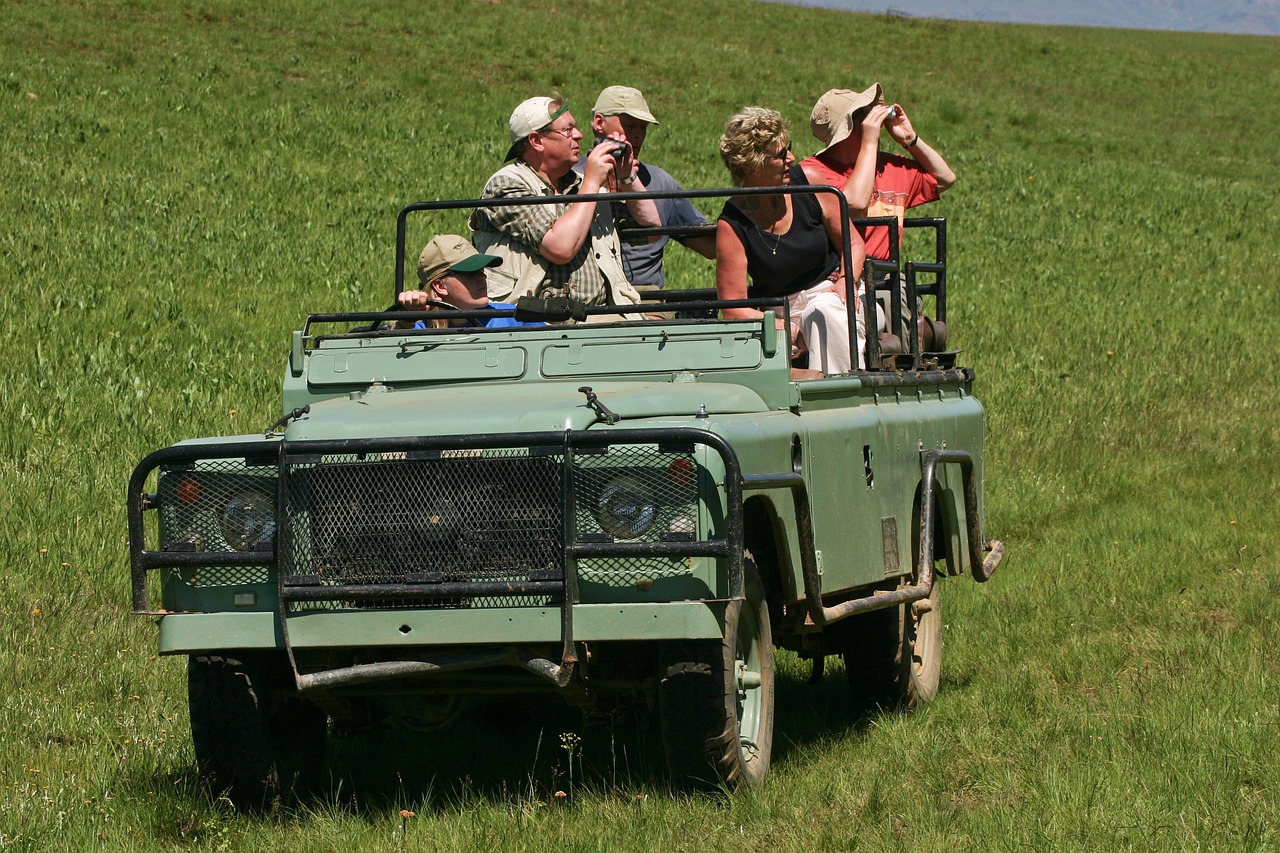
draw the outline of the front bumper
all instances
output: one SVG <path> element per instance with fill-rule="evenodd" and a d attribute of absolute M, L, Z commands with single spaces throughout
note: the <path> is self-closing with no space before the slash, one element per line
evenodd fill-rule
<path fill-rule="evenodd" d="M 559 607 L 489 610 L 412 610 L 316 612 L 291 616 L 287 638 L 294 649 L 354 648 L 419 648 L 425 646 L 559 644 L 562 639 L 562 615 Z M 700 601 L 638 604 L 578 604 L 573 607 L 574 640 L 585 642 L 677 639 L 718 639 L 722 634 L 724 601 Z M 159 652 L 164 655 L 193 654 L 234 649 L 285 649 L 285 639 L 277 614 L 269 612 L 168 614 L 159 618 Z"/>

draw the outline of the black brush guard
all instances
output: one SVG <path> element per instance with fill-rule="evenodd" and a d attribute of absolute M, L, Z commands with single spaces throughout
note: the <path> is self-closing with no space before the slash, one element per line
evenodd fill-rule
<path fill-rule="evenodd" d="M 742 475 L 737 457 L 720 435 L 690 428 L 615 431 L 578 431 L 292 442 L 276 440 L 177 446 L 155 451 L 140 462 L 130 479 L 128 504 L 134 613 L 164 613 L 150 610 L 149 571 L 168 568 L 276 567 L 280 622 L 300 688 L 325 688 L 383 678 L 482 666 L 515 665 L 565 686 L 576 663 L 572 607 L 578 600 L 578 562 L 587 559 L 652 557 L 665 558 L 705 557 L 723 560 L 728 567 L 728 598 L 743 599 Z M 463 465 L 485 461 L 484 453 L 517 449 L 526 466 L 525 481 L 552 475 L 558 511 L 550 515 L 560 529 L 547 531 L 551 549 L 533 570 L 516 577 L 510 568 L 518 559 L 476 577 L 461 565 L 465 552 L 433 562 L 416 554 L 419 564 L 406 565 L 415 555 L 392 554 L 390 562 L 404 568 L 393 577 L 373 571 L 362 574 L 358 566 L 363 555 L 324 531 L 306 530 L 310 572 L 293 565 L 299 549 L 294 489 L 300 476 L 312 479 L 304 491 L 315 504 L 306 508 L 308 515 L 343 512 L 342 502 L 332 498 L 335 487 L 352 486 L 359 500 L 402 498 L 407 479 L 454 460 Z M 372 664 L 307 675 L 299 674 L 288 637 L 288 617 L 317 604 L 338 603 L 343 607 L 450 606 L 451 602 L 475 598 L 516 600 L 539 596 L 557 602 L 562 614 L 562 652 L 558 664 L 510 649 L 491 654 L 451 656 L 431 661 Z M 723 527 L 717 539 L 658 541 L 615 540 L 578 531 L 579 488 L 586 475 L 575 460 L 615 448 L 651 446 L 659 453 L 690 453 L 700 445 L 719 455 L 725 471 Z M 272 464 L 277 471 L 276 536 L 271 547 L 253 551 L 147 550 L 143 513 L 158 506 L 157 496 L 145 492 L 148 477 L 157 469 L 190 466 L 207 460 L 244 460 L 245 466 L 260 470 Z M 400 480 L 374 489 L 355 480 L 367 478 L 374 459 L 401 463 Z M 316 477 L 312 465 L 327 458 L 363 473 L 332 483 Z M 328 562 L 343 563 L 343 574 L 325 575 Z M 378 542 L 392 544 L 395 530 L 384 529 Z"/>

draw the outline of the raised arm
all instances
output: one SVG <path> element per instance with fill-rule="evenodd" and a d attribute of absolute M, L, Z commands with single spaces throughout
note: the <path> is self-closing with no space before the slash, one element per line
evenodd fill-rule
<path fill-rule="evenodd" d="M 558 218 L 539 243 L 538 251 L 544 258 L 554 264 L 567 264 L 575 257 L 589 236 L 596 204 L 593 199 L 570 204 L 567 211 Z M 612 157 L 606 146 L 595 146 L 588 155 L 578 195 L 585 199 L 592 199 L 602 186 L 608 169 L 612 168 Z"/>
<path fill-rule="evenodd" d="M 860 215 L 869 207 L 874 186 L 879 148 L 879 138 L 882 126 L 888 114 L 888 107 L 881 104 L 874 104 L 862 121 L 860 146 L 852 175 L 847 180 L 843 190 L 852 215 Z"/>
<path fill-rule="evenodd" d="M 569 263 L 577 254 L 588 237 L 595 212 L 595 201 L 583 201 L 570 204 L 568 209 L 543 236 L 538 248 L 540 254 L 555 265 Z M 611 172 L 616 168 L 637 168 L 633 157 L 626 158 L 621 164 L 613 157 L 611 145 L 596 145 L 589 152 L 584 166 L 582 180 L 578 192 L 579 196 L 589 199 L 601 190 Z M 656 206 L 651 199 L 627 201 L 629 212 L 641 227 L 656 227 L 661 225 Z M 627 190 L 643 191 L 643 185 L 638 178 L 629 186 L 620 187 Z"/>
<path fill-rule="evenodd" d="M 905 148 L 921 167 L 937 181 L 939 192 L 946 191 L 958 178 L 940 154 L 919 137 L 918 133 L 914 130 L 908 117 L 900 105 L 894 104 L 898 116 L 886 123 L 893 139 Z"/>
<path fill-rule="evenodd" d="M 640 176 L 639 162 L 632 147 L 628 144 L 625 148 L 625 156 L 620 160 L 611 158 L 611 165 L 616 170 L 618 190 L 624 192 L 643 192 L 646 188 Z M 626 202 L 627 210 L 639 227 L 658 227 L 663 225 L 654 199 L 633 199 Z M 614 142 L 623 143 L 626 137 L 616 133 L 609 136 Z M 596 147 L 609 147 L 597 145 Z"/>

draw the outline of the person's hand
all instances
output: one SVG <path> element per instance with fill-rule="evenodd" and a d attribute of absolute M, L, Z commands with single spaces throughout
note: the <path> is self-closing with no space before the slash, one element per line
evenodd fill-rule
<path fill-rule="evenodd" d="M 433 299 L 431 292 L 420 290 L 411 290 L 409 291 L 403 291 L 397 295 L 397 301 L 400 307 L 407 309 L 426 309 L 427 303 Z"/>
<path fill-rule="evenodd" d="M 882 104 L 874 104 L 862 120 L 862 136 L 863 140 L 878 139 L 881 129 L 885 125 L 888 114 L 888 107 Z"/>
<path fill-rule="evenodd" d="M 847 297 L 843 271 L 838 271 L 832 275 L 830 291 L 836 293 L 842 302 L 847 302 Z"/>
<path fill-rule="evenodd" d="M 610 175 L 615 174 L 622 179 L 634 174 L 636 165 L 634 156 L 629 145 L 621 163 L 615 158 L 614 153 L 619 145 L 626 144 L 619 134 L 613 134 L 598 143 L 590 150 L 584 168 L 584 182 L 589 183 L 596 187 L 605 185 Z"/>
<path fill-rule="evenodd" d="M 608 136 L 602 144 L 618 146 L 624 146 L 620 156 L 614 159 L 617 177 L 621 180 L 637 174 L 639 166 L 639 162 L 635 155 L 634 149 L 627 141 L 624 135 L 620 133 L 613 133 Z"/>
<path fill-rule="evenodd" d="M 884 125 L 888 130 L 892 138 L 900 145 L 905 147 L 907 143 L 915 140 L 918 136 L 913 129 L 910 121 L 901 105 L 894 103 L 893 108 L 896 112 L 895 117 L 886 121 Z"/>

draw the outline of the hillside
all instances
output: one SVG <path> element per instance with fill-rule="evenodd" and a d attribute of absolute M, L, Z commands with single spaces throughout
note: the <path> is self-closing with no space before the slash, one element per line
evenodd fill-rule
<path fill-rule="evenodd" d="M 935 21 L 732 0 L 528 3 L 499 0 L 210 2 L 25 0 L 5 4 L 0 32 L 0 309 L 6 346 L 0 379 L 0 843 L 16 849 L 577 850 L 1264 850 L 1280 846 L 1276 624 L 1280 622 L 1280 566 L 1272 539 L 1280 496 L 1276 235 L 1280 233 L 1280 105 L 1274 40 L 1197 34 Z M 384 308 L 391 293 L 396 211 L 413 199 L 474 196 L 504 155 L 509 111 L 526 96 L 561 89 L 580 121 L 603 85 L 638 85 L 659 118 L 645 153 L 692 188 L 726 184 L 715 142 L 726 118 L 746 103 L 775 106 L 791 121 L 797 154 L 812 153 L 807 114 L 823 90 L 879 80 L 960 178 L 930 212 L 949 218 L 952 336 L 988 416 L 987 527 L 1010 551 L 992 583 L 947 586 L 942 695 L 919 713 L 855 718 L 835 662 L 820 686 L 794 657 L 782 667 L 787 706 L 769 786 L 727 801 L 678 798 L 632 766 L 645 743 L 618 727 L 614 764 L 592 767 L 592 786 L 568 803 L 547 795 L 563 772 L 562 728 L 546 727 L 538 761 L 521 762 L 506 727 L 529 723 L 520 713 L 471 721 L 480 735 L 345 741 L 335 748 L 338 779 L 329 801 L 251 821 L 202 793 L 192 764 L 183 660 L 157 659 L 155 626 L 129 611 L 124 486 L 142 454 L 190 436 L 259 432 L 275 421 L 290 332 L 312 311 Z M 702 287 L 713 267 L 685 251 L 672 255 L 671 280 Z M 460 214 L 430 223 L 440 230 L 461 228 Z"/>

